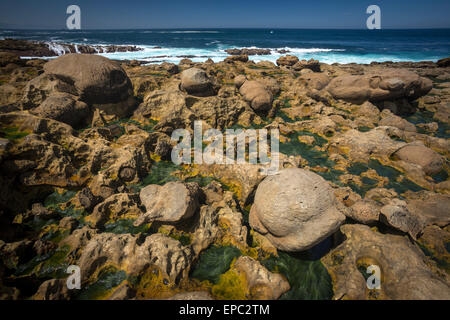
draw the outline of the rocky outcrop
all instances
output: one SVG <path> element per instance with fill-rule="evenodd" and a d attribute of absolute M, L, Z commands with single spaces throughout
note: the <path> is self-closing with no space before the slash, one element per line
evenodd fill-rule
<path fill-rule="evenodd" d="M 111 45 L 99 46 L 79 44 L 74 44 L 54 42 L 33 41 L 13 39 L 0 40 L 0 51 L 11 53 L 18 56 L 29 57 L 50 57 L 59 56 L 65 54 L 75 53 L 88 54 L 104 53 L 140 51 L 144 49 L 135 46 L 123 45 Z"/>
<path fill-rule="evenodd" d="M 299 58 L 295 56 L 291 55 L 287 55 L 279 58 L 278 58 L 276 62 L 278 66 L 282 66 L 291 67 L 293 66 L 299 62 Z"/>
<path fill-rule="evenodd" d="M 260 183 L 256 191 L 255 200 L 250 212 L 250 224 L 255 230 L 264 235 L 279 249 L 287 251 L 300 251 L 308 249 L 317 244 L 336 231 L 346 218 L 338 209 L 338 203 L 330 187 L 324 179 L 317 174 L 301 169 L 291 168 L 282 170 L 277 175 L 269 176 Z"/>
<path fill-rule="evenodd" d="M 185 184 L 177 182 L 170 182 L 162 186 L 156 185 L 151 185 L 147 186 L 141 190 L 140 195 L 141 202 L 147 210 L 147 212 L 136 220 L 134 224 L 138 226 L 139 225 L 153 221 L 158 221 L 171 223 L 175 223 L 193 216 L 199 206 L 200 189 L 196 183 L 191 183 Z"/>
<path fill-rule="evenodd" d="M 390 299 L 401 300 L 416 299 L 425 300 L 450 299 L 450 287 L 448 283 L 430 270 L 426 263 L 424 254 L 406 238 L 398 235 L 383 234 L 373 231 L 369 227 L 361 225 L 344 225 L 340 229 L 346 237 L 345 241 L 331 252 L 322 260 L 333 278 L 334 299 Z M 377 265 L 380 269 L 381 275 L 381 289 L 368 290 L 363 273 L 369 265 Z"/>
<path fill-rule="evenodd" d="M 421 77 L 415 73 L 404 69 L 387 69 L 383 70 L 374 70 L 363 75 L 347 75 L 339 76 L 331 80 L 326 89 L 335 99 L 340 99 L 359 104 L 365 101 L 376 102 L 406 98 L 408 100 L 414 100 L 428 93 L 432 89 L 432 84 L 431 80 Z"/>
<path fill-rule="evenodd" d="M 231 55 L 237 56 L 242 55 L 247 55 L 245 56 L 254 55 L 270 55 L 272 50 L 268 49 L 248 48 L 236 49 L 238 48 L 234 48 L 232 49 L 226 49 L 225 52 Z"/>

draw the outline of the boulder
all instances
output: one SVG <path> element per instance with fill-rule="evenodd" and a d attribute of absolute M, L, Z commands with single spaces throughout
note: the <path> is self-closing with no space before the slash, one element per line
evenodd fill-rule
<path fill-rule="evenodd" d="M 311 59 L 309 60 L 302 60 L 295 63 L 292 67 L 295 71 L 300 71 L 304 69 L 308 69 L 313 71 L 314 72 L 319 72 L 321 71 L 320 66 L 320 64 L 318 60 Z"/>
<path fill-rule="evenodd" d="M 278 66 L 285 66 L 289 67 L 295 65 L 298 61 L 299 63 L 299 58 L 295 56 L 291 55 L 288 55 L 278 58 L 276 62 Z"/>
<path fill-rule="evenodd" d="M 228 57 L 223 61 L 228 62 L 237 62 L 235 61 L 244 62 L 248 62 L 248 55 L 233 55 Z"/>
<path fill-rule="evenodd" d="M 334 233 L 345 220 L 345 216 L 339 211 L 337 199 L 328 183 L 320 176 L 307 170 L 296 168 L 282 169 L 278 174 L 269 176 L 260 183 L 256 191 L 254 203 L 250 212 L 250 224 L 255 230 L 264 235 L 279 249 L 286 251 L 300 251 L 309 249 Z"/>
<path fill-rule="evenodd" d="M 432 175 L 441 171 L 444 161 L 441 155 L 429 148 L 422 145 L 408 145 L 401 148 L 393 154 L 394 158 L 410 163 L 412 163 L 420 166 L 427 175 Z"/>
<path fill-rule="evenodd" d="M 76 97 L 67 93 L 56 93 L 51 95 L 42 102 L 39 107 L 36 108 L 31 112 L 43 118 L 47 118 L 63 122 L 75 127 L 80 124 L 86 124 L 86 122 L 90 112 L 88 105 L 81 101 L 77 101 Z"/>
<path fill-rule="evenodd" d="M 141 190 L 140 195 L 141 202 L 147 210 L 145 214 L 140 216 L 135 222 L 136 226 L 153 221 L 170 222 L 175 222 L 192 217 L 199 206 L 199 199 L 200 189 L 197 183 L 193 183 L 169 182 L 162 186 L 156 185 L 151 185 L 147 186 Z"/>
<path fill-rule="evenodd" d="M 389 100 L 393 100 L 405 98 L 408 100 L 414 100 L 428 93 L 432 88 L 432 81 L 426 78 L 421 77 L 415 73 L 404 69 L 376 69 L 362 75 L 342 75 L 332 79 L 325 89 L 336 99 L 341 99 L 350 102 L 360 104 L 365 101 L 378 102 Z"/>
<path fill-rule="evenodd" d="M 128 115 L 135 103 L 133 96 L 133 90 L 131 82 L 127 75 L 118 62 L 113 61 L 101 56 L 96 55 L 78 54 L 68 54 L 50 61 L 44 65 L 44 74 L 51 75 L 64 82 L 75 87 L 77 94 L 80 98 L 80 100 L 90 105 L 94 105 L 109 114 L 114 114 L 122 117 Z"/>
<path fill-rule="evenodd" d="M 189 68 L 191 69 L 184 70 L 181 74 L 181 88 L 185 90 L 189 94 L 197 96 L 209 96 L 214 95 L 213 85 L 211 81 L 204 70 L 197 68 Z"/>
<path fill-rule="evenodd" d="M 252 108 L 256 112 L 262 112 L 270 110 L 272 107 L 273 98 L 272 93 L 268 90 L 266 88 L 261 82 L 248 80 L 242 84 L 240 88 L 240 92 L 244 99 L 249 102 Z"/>

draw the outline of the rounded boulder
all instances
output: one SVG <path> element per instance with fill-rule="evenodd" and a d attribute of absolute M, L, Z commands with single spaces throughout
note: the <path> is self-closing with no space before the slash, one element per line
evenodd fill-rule
<path fill-rule="evenodd" d="M 262 181 L 256 191 L 254 203 L 250 212 L 250 226 L 268 238 L 274 246 L 281 250 L 288 251 L 299 251 L 306 250 L 321 242 L 337 230 L 346 218 L 340 211 L 333 190 L 321 176 L 307 170 L 296 168 L 282 169 L 277 174 L 269 176 Z"/>

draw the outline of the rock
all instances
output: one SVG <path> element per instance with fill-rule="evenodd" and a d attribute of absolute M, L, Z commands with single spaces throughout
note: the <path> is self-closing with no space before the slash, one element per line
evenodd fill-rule
<path fill-rule="evenodd" d="M 302 60 L 295 63 L 292 67 L 295 71 L 300 71 L 306 69 L 312 70 L 314 72 L 319 72 L 321 71 L 319 61 L 317 60 L 311 59 L 307 61 L 306 60 Z"/>
<path fill-rule="evenodd" d="M 177 284 L 188 275 L 191 262 L 193 258 L 191 249 L 187 247 L 182 246 L 180 242 L 176 240 L 159 233 L 153 234 L 142 239 L 130 234 L 123 234 L 101 233 L 90 240 L 84 248 L 78 263 L 81 271 L 81 278 L 83 282 L 103 267 L 111 264 L 131 275 L 138 275 L 152 267 L 157 267 L 164 277 L 169 281 L 171 285 Z"/>
<path fill-rule="evenodd" d="M 213 300 L 213 298 L 209 292 L 205 291 L 193 291 L 189 292 L 184 292 L 178 293 L 167 299 L 170 300 Z"/>
<path fill-rule="evenodd" d="M 90 105 L 94 105 L 98 108 L 103 110 L 108 114 L 114 114 L 123 117 L 129 114 L 135 103 L 133 96 L 133 89 L 129 78 L 118 62 L 113 61 L 101 56 L 96 55 L 74 54 L 68 54 L 50 61 L 44 65 L 45 74 L 54 76 L 75 87 L 80 100 Z"/>
<path fill-rule="evenodd" d="M 6 52 L 0 52 L 0 67 L 4 67 L 8 65 L 9 64 L 21 65 L 25 64 L 23 62 L 18 55 L 12 53 Z"/>
<path fill-rule="evenodd" d="M 61 219 L 59 223 L 59 227 L 63 229 L 67 229 L 71 232 L 77 227 L 79 223 L 77 219 L 69 216 L 70 217 L 65 217 Z"/>
<path fill-rule="evenodd" d="M 94 196 L 91 191 L 88 187 L 84 187 L 77 195 L 80 203 L 86 210 L 86 211 L 90 212 L 102 199 L 99 197 Z"/>
<path fill-rule="evenodd" d="M 55 249 L 56 249 L 57 245 L 52 242 L 44 240 L 39 239 L 34 243 L 33 248 L 33 249 L 38 256 L 43 256 L 48 254 L 51 252 Z"/>
<path fill-rule="evenodd" d="M 401 231 L 410 234 L 413 239 L 417 239 L 417 235 L 423 230 L 424 226 L 424 222 L 420 218 L 420 217 L 410 213 L 407 207 L 407 203 L 399 199 L 392 199 L 389 204 L 382 207 L 380 211 L 380 221 Z"/>
<path fill-rule="evenodd" d="M 231 55 L 235 55 L 233 56 L 240 55 L 248 55 L 246 56 L 253 55 L 270 55 L 272 50 L 268 49 L 249 48 L 245 48 L 239 49 L 234 48 L 232 49 L 226 49 L 225 52 Z"/>
<path fill-rule="evenodd" d="M 379 156 L 387 158 L 401 148 L 407 144 L 405 143 L 391 139 L 389 135 L 389 127 L 378 127 L 366 132 L 362 132 L 353 129 L 349 130 L 342 134 L 338 134 L 333 137 L 328 148 L 331 151 L 339 151 L 342 153 L 348 153 L 349 157 L 354 161 L 358 161 L 367 162 L 371 155 Z"/>
<path fill-rule="evenodd" d="M 421 77 L 415 73 L 404 69 L 382 69 L 371 71 L 363 75 L 345 75 L 339 76 L 331 80 L 326 89 L 335 99 L 341 99 L 349 102 L 361 104 L 365 101 L 376 102 L 406 98 L 408 100 L 414 100 L 428 93 L 432 89 L 432 84 L 431 80 Z"/>
<path fill-rule="evenodd" d="M 299 58 L 295 56 L 291 55 L 288 55 L 278 58 L 276 62 L 278 66 L 285 66 L 289 67 L 294 66 L 298 61 L 299 63 Z"/>
<path fill-rule="evenodd" d="M 86 124 L 90 111 L 88 105 L 82 101 L 77 101 L 75 96 L 65 93 L 55 93 L 46 98 L 40 105 L 39 107 L 35 108 L 32 112 L 40 117 L 47 118 L 63 122 L 75 127 L 81 124 Z"/>
<path fill-rule="evenodd" d="M 245 75 L 239 75 L 234 78 L 234 83 L 237 88 L 240 88 L 244 83 L 247 79 Z"/>
<path fill-rule="evenodd" d="M 385 234 L 373 231 L 367 226 L 355 224 L 348 224 L 341 227 L 341 231 L 346 237 L 345 241 L 325 256 L 322 261 L 333 279 L 334 299 L 368 299 L 423 300 L 450 299 L 450 287 L 443 279 L 434 273 L 425 262 L 426 258 L 424 254 L 404 236 Z M 368 290 L 365 278 L 358 268 L 365 270 L 370 265 L 377 265 L 381 272 L 381 289 Z"/>
<path fill-rule="evenodd" d="M 134 298 L 136 294 L 135 290 L 132 289 L 128 283 L 124 283 L 118 287 L 111 295 L 108 299 L 109 300 L 127 300 L 132 299 Z"/>
<path fill-rule="evenodd" d="M 248 55 L 235 55 L 225 58 L 224 62 L 235 62 L 237 61 L 245 63 L 248 62 Z"/>
<path fill-rule="evenodd" d="M 365 224 L 369 224 L 378 222 L 381 208 L 375 201 L 365 200 L 359 200 L 353 204 L 347 212 L 346 215 L 351 218 L 361 223 Z"/>
<path fill-rule="evenodd" d="M 181 88 L 185 90 L 189 94 L 197 96 L 210 96 L 215 94 L 213 89 L 213 85 L 211 81 L 207 75 L 206 72 L 201 69 L 197 68 L 189 68 L 191 69 L 184 70 L 181 74 Z"/>
<path fill-rule="evenodd" d="M 422 145 L 408 145 L 401 148 L 393 154 L 394 158 L 410 163 L 412 163 L 420 166 L 424 172 L 428 175 L 432 175 L 441 171 L 444 161 L 442 157 L 438 153 L 434 151 L 429 148 Z"/>
<path fill-rule="evenodd" d="M 268 91 L 264 85 L 257 81 L 246 80 L 240 88 L 240 92 L 244 99 L 249 102 L 252 108 L 256 112 L 262 112 L 270 110 L 272 106 L 273 97 L 270 91 Z"/>
<path fill-rule="evenodd" d="M 256 191 L 255 200 L 250 212 L 250 224 L 254 229 L 268 238 L 278 249 L 286 251 L 300 251 L 308 249 L 319 243 L 336 231 L 345 219 L 344 215 L 338 210 L 337 201 L 331 188 L 325 180 L 317 174 L 303 169 L 291 168 L 281 170 L 278 174 L 269 176 L 260 183 Z"/>
<path fill-rule="evenodd" d="M 251 299 L 260 300 L 262 299 L 267 300 L 276 300 L 284 293 L 290 290 L 290 286 L 286 279 L 281 274 L 270 272 L 257 261 L 247 256 L 240 256 L 234 264 L 235 269 L 245 274 L 248 289 L 250 293 Z"/>
<path fill-rule="evenodd" d="M 450 65 L 450 57 L 446 58 L 444 58 L 437 61 L 438 68 L 439 67 L 449 67 Z"/>
<path fill-rule="evenodd" d="M 193 183 L 169 182 L 162 186 L 156 185 L 151 185 L 147 186 L 141 190 L 140 197 L 142 204 L 146 207 L 147 211 L 145 214 L 140 216 L 135 222 L 136 226 L 153 221 L 170 222 L 177 222 L 192 217 L 198 208 L 199 206 L 199 199 L 200 189 L 197 183 Z"/>
<path fill-rule="evenodd" d="M 33 300 L 69 300 L 71 295 L 70 291 L 67 287 L 66 280 L 64 279 L 50 279 L 52 280 L 47 280 L 43 282 L 40 286 L 38 290 L 33 297 Z"/>
<path fill-rule="evenodd" d="M 402 130 L 412 132 L 416 132 L 417 130 L 414 124 L 402 118 L 391 113 L 392 112 L 388 109 L 384 109 L 381 113 L 381 117 L 382 117 L 381 121 L 379 121 L 378 125 L 381 126 L 390 126 L 398 128 Z"/>
<path fill-rule="evenodd" d="M 142 214 L 141 210 L 139 209 L 137 201 L 138 201 L 137 195 L 133 195 L 126 193 L 117 193 L 112 195 L 97 205 L 95 207 L 92 214 L 85 219 L 90 222 L 91 222 L 93 226 L 97 228 L 101 228 L 106 222 L 111 221 L 116 221 L 119 219 L 129 218 L 128 219 L 136 218 Z"/>

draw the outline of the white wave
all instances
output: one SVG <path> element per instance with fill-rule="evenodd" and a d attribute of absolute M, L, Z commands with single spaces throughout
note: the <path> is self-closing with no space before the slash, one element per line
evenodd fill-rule
<path fill-rule="evenodd" d="M 60 56 L 66 53 L 70 53 L 70 49 L 65 46 L 58 43 L 52 42 L 46 42 L 46 43 L 51 51 L 55 52 L 58 56 Z"/>

